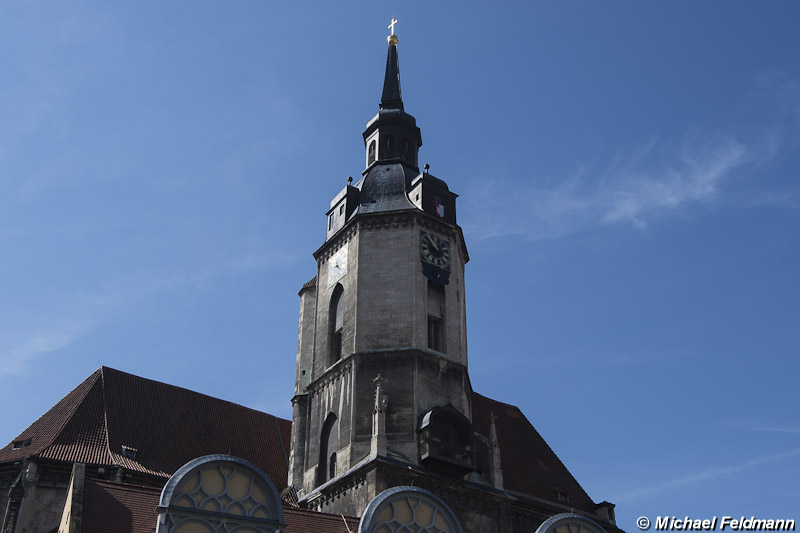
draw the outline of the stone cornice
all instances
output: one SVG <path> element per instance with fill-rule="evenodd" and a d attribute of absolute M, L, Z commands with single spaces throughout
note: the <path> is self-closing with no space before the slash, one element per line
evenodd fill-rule
<path fill-rule="evenodd" d="M 355 234 L 357 230 L 356 225 L 348 223 L 340 232 L 322 246 L 316 251 L 313 254 L 319 266 L 322 262 L 326 261 L 343 246 L 349 242 Z"/>
<path fill-rule="evenodd" d="M 341 378 L 346 374 L 350 372 L 354 362 L 353 357 L 348 357 L 341 360 L 327 370 L 325 374 L 316 380 L 310 383 L 306 388 L 309 397 L 313 397 L 317 393 L 328 386 L 330 384 Z"/>
<path fill-rule="evenodd" d="M 414 210 L 395 211 L 380 213 L 359 214 L 352 218 L 336 235 L 321 246 L 313 255 L 317 261 L 318 265 L 325 261 L 352 238 L 357 231 L 369 231 L 418 225 L 417 226 L 434 231 L 458 243 L 465 265 L 469 260 L 469 255 L 467 251 L 462 229 L 458 226 L 451 225 L 435 218 L 421 210 L 413 209 Z"/>
<path fill-rule="evenodd" d="M 351 371 L 352 367 L 395 366 L 414 361 L 423 366 L 430 367 L 439 367 L 441 372 L 452 372 L 463 373 L 466 377 L 466 382 L 471 392 L 471 387 L 466 366 L 438 354 L 414 348 L 402 348 L 365 352 L 357 352 L 339 361 L 331 367 L 319 378 L 311 382 L 305 389 L 308 395 L 312 397 L 332 383 Z"/>

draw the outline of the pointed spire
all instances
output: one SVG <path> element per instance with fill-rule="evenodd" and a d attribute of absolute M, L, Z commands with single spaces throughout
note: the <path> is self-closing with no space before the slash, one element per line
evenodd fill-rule
<path fill-rule="evenodd" d="M 394 26 L 397 22 L 396 19 L 392 19 L 392 23 L 388 26 L 392 33 L 388 38 L 389 45 L 387 58 L 386 71 L 381 101 L 380 105 L 380 109 L 404 109 L 401 95 L 399 69 L 397 50 L 397 46 L 398 39 L 394 32 Z"/>

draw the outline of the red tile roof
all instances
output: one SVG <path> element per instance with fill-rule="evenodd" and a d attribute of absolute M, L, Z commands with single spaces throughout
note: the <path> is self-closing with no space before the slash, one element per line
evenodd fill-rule
<path fill-rule="evenodd" d="M 228 454 L 248 460 L 265 472 L 279 491 L 286 487 L 291 422 L 261 412 L 185 389 L 142 378 L 102 366 L 17 437 L 14 442 L 30 440 L 30 444 L 14 451 L 11 443 L 0 451 L 0 462 L 14 461 L 30 457 L 103 466 L 121 466 L 128 470 L 167 479 L 180 467 L 194 458 L 215 453 Z M 559 491 L 569 497 L 568 507 L 593 513 L 595 504 L 518 408 L 474 393 L 472 401 L 474 431 L 488 437 L 490 412 L 495 414 L 506 490 L 557 503 Z M 341 517 L 311 513 L 320 524 L 326 523 L 327 531 L 336 531 Z M 490 471 L 486 446 L 478 445 L 478 466 L 484 472 Z M 296 524 L 307 524 L 306 511 L 297 510 Z M 122 456 L 123 447 L 135 449 L 135 457 Z"/>
<path fill-rule="evenodd" d="M 155 533 L 158 515 L 157 510 L 161 489 L 92 479 L 86 479 L 83 503 L 83 533 L 106 533 L 114 531 L 129 533 Z M 284 519 L 287 525 L 282 531 L 289 533 L 354 533 L 358 531 L 358 518 L 322 513 L 291 507 L 284 507 Z"/>
<path fill-rule="evenodd" d="M 0 462 L 36 457 L 67 462 L 81 462 L 94 465 L 121 466 L 128 470 L 167 478 L 190 459 L 216 453 L 234 455 L 250 461 L 263 470 L 280 490 L 286 486 L 291 422 L 261 412 L 185 389 L 146 379 L 106 367 L 101 367 L 17 437 L 14 442 L 31 439 L 30 445 L 13 451 L 11 443 L 0 451 Z M 123 446 L 135 449 L 135 457 L 131 458 L 122 455 Z"/>
<path fill-rule="evenodd" d="M 298 508 L 284 507 L 284 516 L 287 526 L 282 531 L 289 533 L 355 533 L 358 531 L 359 519 L 357 518 L 311 511 Z"/>
<path fill-rule="evenodd" d="M 315 275 L 313 278 L 304 284 L 298 294 L 302 294 L 305 290 L 313 288 L 316 288 L 317 284 L 317 279 Z"/>
<path fill-rule="evenodd" d="M 547 500 L 553 502 L 558 502 L 558 491 L 569 497 L 569 502 L 562 505 L 588 512 L 594 512 L 595 504 L 518 407 L 490 399 L 477 393 L 473 393 L 472 402 L 473 429 L 478 433 L 489 438 L 490 412 L 496 415 L 496 430 L 501 452 L 501 463 L 505 489 Z M 489 473 L 489 460 L 486 446 L 478 444 L 478 466 L 484 472 Z"/>
<path fill-rule="evenodd" d="M 83 506 L 82 533 L 107 533 L 111 532 L 140 533 L 155 533 L 158 516 L 157 510 L 161 489 L 155 488 L 90 479 L 86 479 L 84 489 Z"/>

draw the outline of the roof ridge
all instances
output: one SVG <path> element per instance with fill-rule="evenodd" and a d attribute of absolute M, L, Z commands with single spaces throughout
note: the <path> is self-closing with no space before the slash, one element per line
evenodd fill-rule
<path fill-rule="evenodd" d="M 103 418 L 103 439 L 104 437 L 106 451 L 114 466 L 121 466 L 115 454 L 111 450 L 109 434 L 110 434 L 109 423 L 105 377 L 105 371 L 107 368 L 113 371 L 115 370 L 108 367 L 101 366 L 100 370 L 101 374 L 100 378 L 101 380 L 101 391 Z"/>
<path fill-rule="evenodd" d="M 258 413 L 267 415 L 279 420 L 283 420 L 291 422 L 290 420 L 281 418 L 269 413 L 234 402 L 189 389 L 185 387 L 178 386 L 161 381 L 140 376 L 106 366 L 101 366 L 101 369 L 108 370 L 137 379 L 146 381 L 165 386 L 170 388 L 184 391 L 196 395 L 205 397 L 217 401 L 232 405 Z"/>
<path fill-rule="evenodd" d="M 60 427 L 56 430 L 50 443 L 42 448 L 40 452 L 50 446 L 56 441 L 90 393 L 97 384 L 97 379 L 101 378 L 102 370 L 102 366 L 94 372 L 65 396 L 61 399 L 63 400 L 67 398 L 84 383 L 90 379 L 95 378 L 89 386 L 88 386 L 70 411 L 68 416 L 64 417 Z"/>
<path fill-rule="evenodd" d="M 18 441 L 24 436 L 32 440 L 30 448 L 21 450 L 22 454 L 13 454 L 14 449 L 2 450 L 6 452 L 11 451 L 15 459 L 38 455 L 51 446 L 57 440 L 95 386 L 100 373 L 99 368 L 73 388 L 54 405 L 29 425 L 15 438 L 9 444 Z M 42 435 L 38 430 L 42 429 L 38 426 L 43 426 L 45 430 L 50 417 L 54 418 L 58 424 L 50 435 Z M 58 409 L 63 409 L 67 412 L 58 417 Z M 44 436 L 45 441 L 35 442 Z"/>

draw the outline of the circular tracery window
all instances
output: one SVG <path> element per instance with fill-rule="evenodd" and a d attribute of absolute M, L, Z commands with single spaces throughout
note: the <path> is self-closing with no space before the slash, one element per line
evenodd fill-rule
<path fill-rule="evenodd" d="M 563 513 L 554 516 L 542 523 L 536 531 L 536 533 L 606 533 L 606 531 L 597 523 L 590 519 L 581 515 L 573 513 Z"/>
<path fill-rule="evenodd" d="M 400 486 L 386 490 L 374 498 L 368 505 L 360 522 L 358 533 L 462 533 L 461 527 L 456 517 L 450 508 L 439 498 L 429 491 L 411 486 Z"/>

